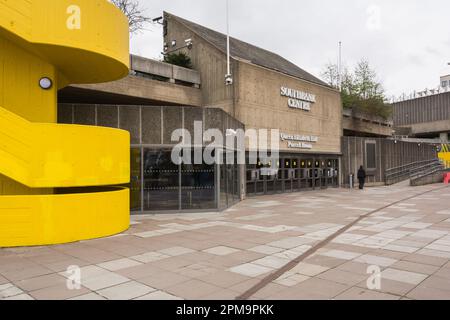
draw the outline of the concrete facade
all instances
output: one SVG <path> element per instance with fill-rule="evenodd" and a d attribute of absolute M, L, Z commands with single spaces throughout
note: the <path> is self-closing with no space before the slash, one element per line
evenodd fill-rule
<path fill-rule="evenodd" d="M 131 66 L 130 75 L 123 79 L 117 81 L 98 84 L 86 85 L 73 85 L 60 91 L 59 96 L 59 102 L 68 103 L 81 103 L 143 105 L 165 105 L 192 106 L 199 107 L 203 106 L 203 102 L 202 93 L 200 89 L 201 85 L 200 73 L 196 71 L 153 60 L 132 55 L 130 58 Z"/>
<path fill-rule="evenodd" d="M 303 79 L 244 60 L 233 55 L 231 61 L 234 84 L 226 87 L 224 77 L 227 72 L 226 65 L 226 55 L 221 48 L 194 29 L 182 19 L 166 13 L 167 32 L 164 39 L 166 43 L 171 43 L 175 39 L 177 44 L 184 44 L 186 39 L 193 39 L 193 49 L 179 48 L 190 56 L 195 70 L 199 71 L 202 81 L 202 91 L 203 101 L 206 106 L 220 108 L 238 119 L 245 124 L 246 129 L 279 129 L 282 134 L 313 136 L 318 138 L 312 149 L 304 150 L 289 148 L 287 141 L 280 141 L 280 152 L 287 152 L 340 154 L 341 150 L 340 139 L 342 132 L 342 110 L 339 92 L 325 84 Z M 316 102 L 311 104 L 311 112 L 288 107 L 288 98 L 280 94 L 283 87 L 316 95 Z M 270 54 L 262 49 L 256 48 L 249 45 L 251 49 L 255 51 L 255 56 L 261 53 Z M 208 32 L 222 39 L 222 35 L 208 29 L 201 27 Z"/>
<path fill-rule="evenodd" d="M 445 93 L 436 94 L 398 102 L 393 105 L 394 113 L 394 126 L 401 129 L 408 129 L 412 137 L 436 138 L 441 136 L 444 137 L 450 132 L 450 92 L 443 92 Z"/>
<path fill-rule="evenodd" d="M 379 117 L 365 115 L 360 113 L 358 113 L 351 109 L 344 109 L 343 114 L 343 124 L 344 136 L 354 136 L 377 137 L 391 137 L 393 133 L 393 122 L 388 120 L 383 119 Z"/>

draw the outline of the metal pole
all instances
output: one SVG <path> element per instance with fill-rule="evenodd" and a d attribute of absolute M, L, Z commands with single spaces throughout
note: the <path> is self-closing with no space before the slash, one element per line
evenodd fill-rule
<path fill-rule="evenodd" d="M 342 88 L 342 43 L 343 42 L 339 41 L 339 56 L 338 73 L 338 85 L 340 91 Z"/>
<path fill-rule="evenodd" d="M 229 0 L 226 0 L 226 10 L 227 28 L 227 75 L 231 75 L 230 58 L 230 33 L 229 14 Z"/>
<path fill-rule="evenodd" d="M 227 73 L 225 76 L 225 82 L 227 86 L 231 85 L 233 84 L 233 80 L 231 72 L 230 52 L 230 32 L 229 13 L 229 0 L 226 0 L 226 9 L 227 29 Z"/>

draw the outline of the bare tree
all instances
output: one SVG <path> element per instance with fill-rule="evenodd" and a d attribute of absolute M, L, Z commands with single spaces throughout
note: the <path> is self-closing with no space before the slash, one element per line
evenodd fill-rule
<path fill-rule="evenodd" d="M 138 0 L 111 0 L 111 2 L 119 8 L 127 17 L 129 21 L 130 34 L 135 34 L 141 32 L 145 30 L 145 26 L 150 23 L 152 23 L 152 19 L 144 14 L 145 9 L 140 4 Z"/>

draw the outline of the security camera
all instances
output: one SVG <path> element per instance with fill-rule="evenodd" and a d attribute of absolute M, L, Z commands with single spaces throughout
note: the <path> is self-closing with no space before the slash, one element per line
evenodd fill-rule
<path fill-rule="evenodd" d="M 228 87 L 228 85 L 232 85 L 233 84 L 233 80 L 232 75 L 229 74 L 225 76 L 225 83 Z"/>
<path fill-rule="evenodd" d="M 185 44 L 188 49 L 192 49 L 193 45 L 193 43 L 192 39 L 186 39 L 185 42 Z"/>

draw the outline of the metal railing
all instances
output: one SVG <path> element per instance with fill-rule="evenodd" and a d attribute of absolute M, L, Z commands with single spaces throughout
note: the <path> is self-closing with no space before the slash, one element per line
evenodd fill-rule
<path fill-rule="evenodd" d="M 387 169 L 385 172 L 385 181 L 386 185 L 390 185 L 404 181 L 410 179 L 412 174 L 422 170 L 426 170 L 429 167 L 437 166 L 441 166 L 441 162 L 437 159 L 428 160 L 410 163 L 405 165 L 393 168 Z"/>

